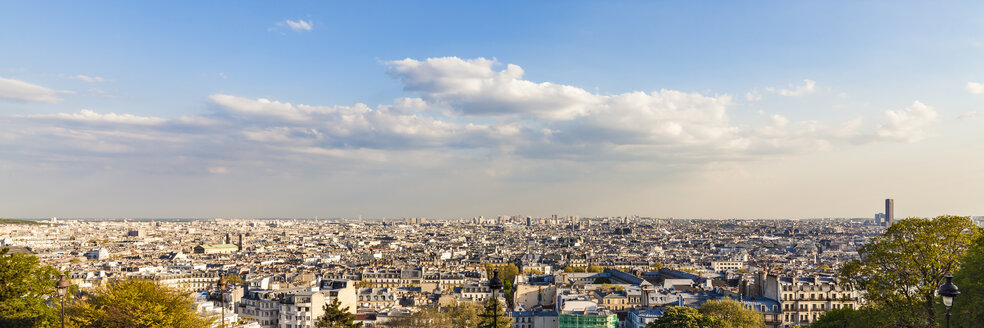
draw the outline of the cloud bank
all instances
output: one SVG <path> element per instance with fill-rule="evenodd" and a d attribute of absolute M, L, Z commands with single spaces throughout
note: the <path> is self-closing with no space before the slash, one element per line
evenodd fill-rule
<path fill-rule="evenodd" d="M 865 142 L 914 142 L 927 138 L 926 128 L 938 118 L 935 109 L 918 101 L 900 110 L 888 110 L 881 123 L 865 129 L 863 117 L 844 122 L 795 121 L 781 115 L 770 115 L 766 121 L 737 123 L 729 113 L 736 106 L 730 95 L 711 95 L 667 89 L 601 95 L 574 86 L 523 79 L 525 71 L 517 65 L 503 65 L 492 59 L 439 58 L 394 60 L 384 63 L 388 74 L 401 82 L 409 96 L 384 105 L 311 105 L 222 93 L 211 94 L 207 99 L 210 110 L 200 115 L 172 118 L 152 117 L 121 113 L 102 113 L 86 109 L 73 113 L 0 117 L 10 129 L 0 134 L 0 144 L 6 145 L 7 157 L 54 163 L 131 163 L 144 169 L 174 169 L 161 163 L 178 163 L 200 174 L 234 174 L 241 165 L 267 169 L 295 165 L 319 165 L 326 169 L 342 165 L 391 167 L 440 166 L 453 163 L 499 160 L 582 163 L 635 162 L 667 166 L 687 166 L 734 161 L 748 161 L 816 151 Z M 54 91 L 18 81 L 0 80 L 8 85 L 3 97 L 29 101 L 54 101 Z M 811 92 L 816 84 L 807 79 L 804 85 L 776 93 L 793 97 Z"/>
<path fill-rule="evenodd" d="M 0 77 L 0 99 L 27 102 L 50 103 L 57 103 L 63 100 L 59 98 L 56 91 L 37 85 L 22 81 Z"/>

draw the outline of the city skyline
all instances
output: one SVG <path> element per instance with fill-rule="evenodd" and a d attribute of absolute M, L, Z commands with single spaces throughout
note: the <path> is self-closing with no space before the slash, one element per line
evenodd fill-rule
<path fill-rule="evenodd" d="M 563 214 L 585 217 L 624 215 L 687 218 L 773 218 L 870 217 L 885 199 L 899 200 L 894 218 L 984 214 L 984 170 L 979 170 L 984 133 L 979 115 L 984 103 L 984 22 L 978 17 L 984 3 L 955 3 L 946 6 L 918 3 L 681 4 L 564 2 L 475 4 L 427 3 L 266 4 L 229 2 L 163 5 L 123 2 L 92 4 L 5 3 L 0 8 L 0 97 L 0 217 L 454 217 Z"/>

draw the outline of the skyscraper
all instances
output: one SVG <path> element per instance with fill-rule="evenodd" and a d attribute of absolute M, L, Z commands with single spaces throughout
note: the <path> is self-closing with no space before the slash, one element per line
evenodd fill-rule
<path fill-rule="evenodd" d="M 886 199 L 885 202 L 885 224 L 886 226 L 890 226 L 893 222 L 894 216 L 894 200 L 892 199 Z"/>

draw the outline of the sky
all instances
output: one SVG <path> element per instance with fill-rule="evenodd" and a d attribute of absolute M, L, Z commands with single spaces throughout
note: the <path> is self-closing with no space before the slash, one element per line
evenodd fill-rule
<path fill-rule="evenodd" d="M 8 2 L 0 2 L 0 217 L 424 217 L 441 218 L 510 215 L 638 216 L 688 218 L 771 218 L 872 217 L 883 210 L 884 198 L 895 198 L 896 216 L 984 215 L 984 18 L 984 2 L 834 1 L 647 1 L 643 2 L 521 1 L 484 2 L 402 1 L 295 2 L 187 1 Z"/>

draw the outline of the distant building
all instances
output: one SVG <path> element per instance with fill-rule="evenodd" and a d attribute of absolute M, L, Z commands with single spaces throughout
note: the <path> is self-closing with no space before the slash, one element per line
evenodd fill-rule
<path fill-rule="evenodd" d="M 94 260 L 101 260 L 108 259 L 109 257 L 109 253 L 107 249 L 105 248 L 101 248 L 99 249 L 95 249 L 88 252 L 85 255 L 86 258 Z"/>
<path fill-rule="evenodd" d="M 889 226 L 893 223 L 894 217 L 894 199 L 886 199 L 885 202 L 885 226 Z"/>
<path fill-rule="evenodd" d="M 236 245 L 232 244 L 216 244 L 212 245 L 199 245 L 194 248 L 194 253 L 201 254 L 229 254 L 237 252 L 240 248 Z"/>

